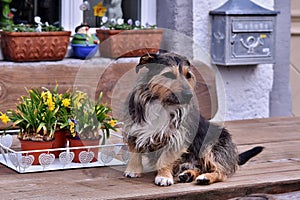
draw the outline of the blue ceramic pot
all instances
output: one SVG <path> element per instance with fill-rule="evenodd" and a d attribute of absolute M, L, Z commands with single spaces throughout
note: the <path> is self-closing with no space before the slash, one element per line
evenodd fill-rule
<path fill-rule="evenodd" d="M 73 53 L 74 57 L 82 59 L 88 59 L 92 57 L 96 54 L 98 47 L 98 45 L 96 44 L 88 44 L 90 45 L 82 44 L 72 44 Z"/>

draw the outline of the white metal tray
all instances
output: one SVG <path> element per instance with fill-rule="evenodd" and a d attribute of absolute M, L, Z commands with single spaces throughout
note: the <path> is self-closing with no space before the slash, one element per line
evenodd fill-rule
<path fill-rule="evenodd" d="M 49 149 L 26 151 L 18 151 L 16 147 L 20 146 L 18 139 L 16 139 L 16 136 L 6 135 L 0 136 L 0 163 L 14 170 L 19 173 L 42 172 L 49 171 L 81 168 L 122 165 L 126 164 L 129 158 L 129 154 L 126 145 L 122 143 L 122 138 L 119 134 L 111 133 L 111 136 L 109 140 L 107 140 L 105 145 L 94 146 L 72 147 Z M 84 149 L 79 155 L 79 163 L 72 162 L 74 157 L 73 149 Z M 44 152 L 36 158 L 32 155 L 29 154 L 35 152 Z M 94 153 L 90 150 L 97 147 L 99 151 L 98 155 L 94 155 Z M 58 158 L 55 158 L 53 151 L 57 151 L 61 151 Z M 38 159 L 40 164 L 36 165 L 32 164 L 35 159 Z M 94 157 L 98 158 L 96 162 L 91 162 Z"/>

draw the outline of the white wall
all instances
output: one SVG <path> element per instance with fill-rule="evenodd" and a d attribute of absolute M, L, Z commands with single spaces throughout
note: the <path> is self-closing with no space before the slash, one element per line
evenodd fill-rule
<path fill-rule="evenodd" d="M 220 75 L 217 82 L 219 110 L 214 120 L 226 120 L 245 119 L 269 117 L 270 97 L 270 93 L 272 89 L 273 81 L 273 64 L 263 64 L 256 66 L 215 67 L 215 68 Z M 197 49 L 201 49 L 209 55 L 210 55 L 210 34 L 211 36 L 210 18 L 208 12 L 217 8 L 228 0 L 216 0 L 212 1 L 194 0 L 193 3 L 193 7 L 194 19 L 193 24 L 194 32 L 193 30 L 194 50 L 194 60 L 200 55 Z M 266 8 L 273 9 L 274 5 L 274 0 L 256 0 L 252 2 L 257 3 Z"/>

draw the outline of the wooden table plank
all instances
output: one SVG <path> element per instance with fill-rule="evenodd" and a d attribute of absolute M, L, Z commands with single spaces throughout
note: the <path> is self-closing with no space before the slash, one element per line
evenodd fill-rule
<path fill-rule="evenodd" d="M 255 119 L 251 124 L 251 120 L 243 120 L 239 121 L 225 122 L 225 125 L 232 135 L 236 143 L 240 145 L 245 144 L 250 144 L 267 143 L 274 142 L 291 141 L 300 140 L 300 118 L 270 118 L 265 120 L 265 124 L 263 119 Z"/>
<path fill-rule="evenodd" d="M 299 118 L 277 118 L 273 119 L 246 120 L 242 121 L 226 122 L 226 126 L 231 130 L 235 141 L 239 141 L 240 145 L 238 147 L 239 151 L 243 151 L 259 144 L 266 147 L 262 153 L 248 162 L 243 166 L 241 166 L 235 175 L 224 182 L 206 186 L 199 186 L 192 183 L 182 184 L 176 184 L 170 187 L 158 187 L 153 184 L 155 172 L 146 173 L 142 178 L 136 179 L 129 179 L 121 176 L 125 166 L 115 167 L 108 167 L 60 171 L 40 173 L 24 174 L 18 174 L 0 165 L 0 190 L 1 198 L 6 199 L 216 199 L 220 200 L 225 199 L 244 196 L 252 193 L 283 193 L 300 190 L 300 157 Z M 249 143 L 253 138 L 254 142 Z"/>

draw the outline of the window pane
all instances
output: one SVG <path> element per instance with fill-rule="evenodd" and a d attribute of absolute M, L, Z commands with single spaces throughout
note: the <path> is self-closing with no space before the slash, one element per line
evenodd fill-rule
<path fill-rule="evenodd" d="M 141 11 L 141 0 L 89 0 L 90 6 L 90 10 L 84 12 L 84 22 L 86 22 L 92 27 L 99 27 L 100 23 L 101 17 L 95 17 L 94 14 L 94 7 L 100 3 L 101 2 L 102 2 L 102 6 L 106 8 L 105 17 L 106 15 L 109 19 L 114 18 L 123 18 L 126 22 L 128 19 L 139 20 L 141 19 L 140 9 Z"/>
<path fill-rule="evenodd" d="M 59 25 L 60 17 L 60 0 L 12 0 L 10 7 L 13 12 L 14 16 L 14 23 L 18 24 L 20 23 L 29 24 L 33 24 L 34 22 L 34 16 L 40 16 L 42 20 L 42 23 L 47 22 L 50 24 Z"/>

